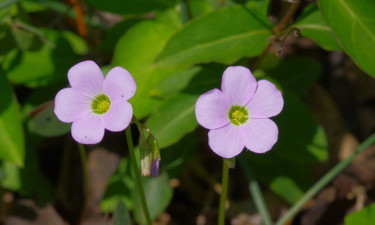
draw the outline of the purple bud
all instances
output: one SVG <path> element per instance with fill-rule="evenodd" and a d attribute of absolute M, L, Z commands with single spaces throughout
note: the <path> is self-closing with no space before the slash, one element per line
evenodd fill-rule
<path fill-rule="evenodd" d="M 157 177 L 159 174 L 159 163 L 160 159 L 159 158 L 155 160 L 152 160 L 151 170 L 151 174 L 153 177 Z"/>

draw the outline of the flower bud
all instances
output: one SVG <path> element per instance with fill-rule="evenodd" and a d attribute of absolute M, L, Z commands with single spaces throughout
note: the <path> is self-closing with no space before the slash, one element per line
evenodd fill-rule
<path fill-rule="evenodd" d="M 150 176 L 151 174 L 151 169 L 152 155 L 150 147 L 147 143 L 143 142 L 141 142 L 140 147 L 141 168 L 142 177 L 143 176 Z"/>
<path fill-rule="evenodd" d="M 154 178 L 155 177 L 159 175 L 159 162 L 161 158 L 160 155 L 160 150 L 157 139 L 152 135 L 148 135 L 150 136 L 147 139 L 147 144 L 148 144 L 151 151 L 152 157 L 151 170 L 151 174 Z"/>

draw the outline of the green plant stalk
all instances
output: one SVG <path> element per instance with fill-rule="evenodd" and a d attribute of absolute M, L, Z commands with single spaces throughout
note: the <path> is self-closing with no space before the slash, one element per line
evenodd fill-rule
<path fill-rule="evenodd" d="M 305 193 L 303 197 L 292 206 L 284 216 L 277 221 L 276 225 L 283 225 L 301 209 L 305 203 L 309 200 L 314 196 L 332 180 L 345 168 L 349 165 L 358 154 L 362 152 L 370 146 L 375 142 L 375 132 L 359 146 L 349 157 L 344 160 L 340 162 L 327 173 L 315 184 Z"/>
<path fill-rule="evenodd" d="M 145 197 L 144 192 L 143 186 L 141 180 L 141 176 L 136 160 L 134 149 L 130 127 L 130 126 L 126 129 L 125 134 L 126 132 L 126 138 L 129 150 L 129 154 L 131 159 L 131 162 L 133 169 L 135 173 L 136 180 L 136 184 L 139 191 L 141 202 L 141 203 L 146 220 L 148 225 L 152 225 L 151 217 L 150 216 Z"/>
<path fill-rule="evenodd" d="M 246 176 L 249 182 L 249 190 L 254 201 L 255 205 L 257 209 L 260 213 L 262 217 L 263 221 L 265 225 L 273 225 L 273 223 L 270 216 L 265 203 L 261 190 L 257 181 L 254 177 L 249 166 L 248 165 L 241 156 L 240 158 L 239 156 L 240 164 L 242 166 Z"/>
<path fill-rule="evenodd" d="M 223 159 L 222 179 L 222 189 L 220 197 L 219 214 L 218 225 L 224 225 L 225 223 L 225 206 L 227 195 L 228 186 L 229 168 L 228 164 L 225 161 L 225 159 Z"/>
<path fill-rule="evenodd" d="M 87 205 L 89 193 L 88 173 L 87 160 L 86 153 L 84 145 L 78 143 L 79 152 L 80 156 L 82 170 L 83 178 L 83 183 L 84 201 L 84 207 L 82 215 L 83 215 L 83 217 L 87 210 Z"/>

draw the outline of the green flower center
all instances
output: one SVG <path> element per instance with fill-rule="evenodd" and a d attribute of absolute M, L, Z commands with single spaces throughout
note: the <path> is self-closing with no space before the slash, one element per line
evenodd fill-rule
<path fill-rule="evenodd" d="M 98 114 L 102 114 L 106 113 L 109 109 L 110 107 L 110 103 L 111 103 L 109 99 L 106 95 L 102 94 L 98 94 L 94 99 L 91 104 L 91 107 L 94 113 Z"/>
<path fill-rule="evenodd" d="M 231 122 L 233 124 L 237 126 L 238 126 L 247 122 L 248 118 L 248 112 L 246 108 L 242 106 L 235 105 L 230 108 L 228 115 Z"/>

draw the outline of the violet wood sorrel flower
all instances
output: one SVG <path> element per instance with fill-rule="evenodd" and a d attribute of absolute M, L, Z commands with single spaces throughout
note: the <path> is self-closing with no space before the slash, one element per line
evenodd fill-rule
<path fill-rule="evenodd" d="M 120 67 L 115 67 L 109 71 L 105 79 L 98 65 L 92 61 L 83 61 L 73 66 L 68 72 L 68 78 L 71 88 L 65 88 L 59 91 L 55 98 L 55 106 L 54 111 L 59 120 L 66 123 L 72 123 L 71 132 L 73 138 L 78 142 L 82 144 L 95 144 L 101 141 L 104 135 L 105 129 L 115 132 L 124 130 L 129 124 L 132 118 L 133 110 L 131 104 L 126 101 L 135 94 L 136 88 L 136 84 L 130 73 L 126 70 Z"/>
<path fill-rule="evenodd" d="M 231 158 L 240 154 L 245 146 L 249 150 L 256 153 L 264 153 L 270 150 L 277 141 L 278 137 L 278 129 L 275 123 L 268 118 L 280 113 L 284 104 L 283 98 L 280 91 L 270 82 L 266 80 L 260 80 L 258 83 L 248 68 L 240 66 L 228 67 L 224 72 L 222 77 L 221 90 L 214 89 L 200 96 L 196 102 L 195 111 L 198 123 L 205 128 L 210 130 L 208 133 L 208 143 L 210 147 L 215 153 L 224 158 Z"/>

